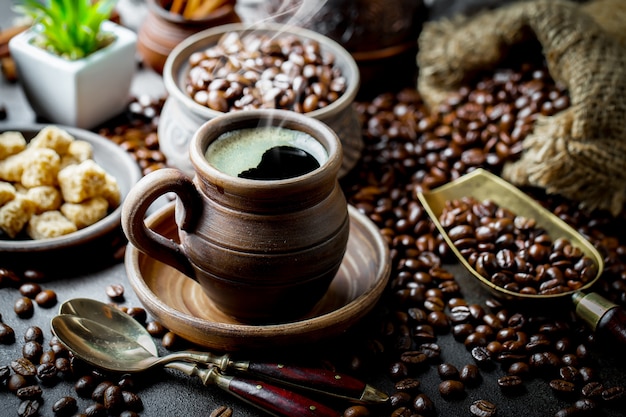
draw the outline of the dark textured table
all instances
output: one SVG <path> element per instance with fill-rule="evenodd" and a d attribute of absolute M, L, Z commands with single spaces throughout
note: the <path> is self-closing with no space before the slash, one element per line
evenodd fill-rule
<path fill-rule="evenodd" d="M 419 390 L 427 394 L 434 402 L 439 416 L 469 416 L 469 404 L 478 399 L 485 399 L 497 404 L 499 416 L 553 416 L 557 410 L 571 404 L 571 399 L 554 396 L 544 378 L 534 378 L 526 382 L 523 391 L 512 394 L 502 393 L 495 380 L 505 372 L 498 367 L 481 370 L 483 381 L 477 388 L 467 388 L 465 397 L 454 400 L 445 400 L 438 393 L 439 376 L 435 365 L 416 375 L 421 383 Z M 233 407 L 235 416 L 259 416 L 265 415 L 213 387 L 204 387 L 198 380 L 170 370 L 135 376 L 139 386 L 139 394 L 145 404 L 141 416 L 207 416 L 216 408 L 223 405 Z M 88 297 L 110 302 L 104 290 L 108 284 L 122 284 L 126 287 L 124 306 L 141 306 L 129 285 L 123 263 L 118 263 L 103 269 L 44 283 L 42 287 L 54 290 L 61 301 L 76 297 Z M 17 341 L 10 345 L 0 345 L 0 367 L 21 356 L 22 338 L 27 326 L 39 326 L 44 330 L 46 343 L 51 338 L 49 322 L 56 312 L 57 306 L 47 309 L 36 306 L 33 318 L 20 320 L 13 311 L 13 305 L 19 294 L 15 288 L 0 288 L 0 312 L 3 321 L 15 329 Z M 305 359 L 350 356 L 351 349 L 359 351 L 369 339 L 368 331 L 374 338 L 379 331 L 366 323 L 354 334 L 323 342 L 318 346 L 284 349 L 277 345 L 274 353 Z M 624 348 L 607 345 L 596 347 L 592 353 L 594 364 L 606 386 L 626 386 L 626 354 Z M 29 107 L 18 84 L 10 84 L 0 78 L 0 107 L 5 106 L 9 117 L 0 123 L 0 130 L 3 123 L 29 123 L 35 121 L 35 115 Z M 474 362 L 468 350 L 449 333 L 438 335 L 437 341 L 443 352 L 441 360 L 459 366 Z M 390 355 L 383 353 L 378 355 L 379 361 L 360 376 L 377 387 L 392 393 L 394 382 L 389 377 Z M 135 94 L 146 93 L 154 97 L 162 96 L 164 90 L 159 76 L 149 71 L 139 70 L 132 88 Z M 485 302 L 486 295 L 463 269 L 451 264 L 448 269 L 454 273 L 468 302 Z M 62 381 L 44 389 L 44 404 L 39 414 L 43 416 L 53 416 L 52 405 L 58 398 L 67 395 L 76 396 L 71 382 Z M 0 416 L 17 416 L 18 398 L 0 386 Z M 626 405 L 622 402 L 605 408 L 593 415 L 625 416 Z M 0 3 L 0 28 L 8 25 L 10 16 L 7 1 Z M 79 398 L 79 409 L 84 410 L 92 401 Z M 389 415 L 391 410 L 374 410 L 374 415 Z M 373 315 L 387 307 L 384 299 Z M 0 252 L 0 268 L 4 254 Z M 161 353 L 168 353 L 161 346 Z"/>

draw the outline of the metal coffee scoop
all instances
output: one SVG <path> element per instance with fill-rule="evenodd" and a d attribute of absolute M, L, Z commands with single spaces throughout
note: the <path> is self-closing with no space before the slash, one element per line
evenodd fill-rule
<path fill-rule="evenodd" d="M 610 335 L 626 346 L 626 311 L 596 293 L 586 294 L 601 276 L 604 264 L 603 259 L 594 246 L 579 233 L 563 221 L 516 187 L 497 176 L 483 169 L 478 169 L 429 192 L 418 193 L 418 198 L 445 240 L 462 265 L 489 291 L 498 298 L 511 301 L 522 301 L 526 303 L 535 303 L 539 308 L 570 298 L 575 305 L 576 314 L 593 330 Z M 517 215 L 535 220 L 537 227 L 543 228 L 553 240 L 557 238 L 565 238 L 595 262 L 597 269 L 596 276 L 577 290 L 548 295 L 522 294 L 498 286 L 477 272 L 457 249 L 439 220 L 444 208 L 446 201 L 457 200 L 464 197 L 472 197 L 479 201 L 490 200 L 501 207 L 509 209 Z"/>
<path fill-rule="evenodd" d="M 86 318 L 65 314 L 54 316 L 51 323 L 53 332 L 58 339 L 69 348 L 75 356 L 92 365 L 110 371 L 124 373 L 144 371 L 159 365 L 180 371 L 191 376 L 198 376 L 204 385 L 214 385 L 274 416 L 340 417 L 340 413 L 316 401 L 281 387 L 262 381 L 235 376 L 224 376 L 216 366 L 202 367 L 195 363 L 181 362 L 171 358 L 160 358 L 154 355 L 137 342 L 126 335 Z"/>
<path fill-rule="evenodd" d="M 187 351 L 181 351 L 159 358 L 157 362 L 149 366 L 161 365 L 173 361 L 181 361 L 215 366 L 223 372 L 232 371 L 250 373 L 260 378 L 269 379 L 278 384 L 287 385 L 358 403 L 371 404 L 381 404 L 388 401 L 388 395 L 365 383 L 348 375 L 330 371 L 325 369 L 309 368 L 277 363 L 267 363 L 247 361 L 232 361 L 229 355 L 216 355 L 209 352 Z M 61 315 L 71 315 L 89 319 L 98 323 L 103 326 L 122 334 L 135 341 L 154 356 L 158 356 L 157 348 L 153 338 L 142 325 L 129 315 L 124 313 L 116 307 L 89 298 L 76 298 L 64 302 L 60 307 L 59 311 Z"/>

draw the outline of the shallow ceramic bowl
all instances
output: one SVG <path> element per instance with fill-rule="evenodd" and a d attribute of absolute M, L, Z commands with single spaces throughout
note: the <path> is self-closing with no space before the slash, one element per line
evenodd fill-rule
<path fill-rule="evenodd" d="M 1 267 L 16 270 L 27 268 L 38 270 L 51 277 L 81 272 L 112 261 L 114 248 L 120 246 L 125 242 L 121 228 L 121 204 L 103 219 L 94 224 L 70 234 L 54 238 L 39 240 L 22 240 L 0 239 Z M 74 136 L 75 139 L 89 142 L 93 147 L 93 158 L 103 169 L 116 178 L 123 198 L 127 195 L 130 189 L 142 176 L 137 164 L 128 153 L 106 138 L 89 131 L 72 127 L 58 126 Z M 27 140 L 32 139 L 46 124 L 15 125 L 0 124 L 0 132 L 11 131 L 20 131 Z"/>
<path fill-rule="evenodd" d="M 313 309 L 301 317 L 271 324 L 254 325 L 241 322 L 219 310 L 203 291 L 199 284 L 173 268 L 129 246 L 126 252 L 125 264 L 129 282 L 141 302 L 148 312 L 171 331 L 192 342 L 205 347 L 221 351 L 236 351 L 256 349 L 270 349 L 314 343 L 340 334 L 356 323 L 372 310 L 385 290 L 390 274 L 389 250 L 376 225 L 350 205 L 350 234 L 345 256 L 340 267 L 327 292 Z M 147 226 L 170 239 L 177 239 L 177 228 L 174 218 L 174 202 L 153 213 L 146 221 Z"/>
<path fill-rule="evenodd" d="M 277 35 L 282 33 L 316 41 L 321 45 L 322 50 L 332 53 L 335 57 L 335 63 L 347 81 L 347 89 L 337 100 L 325 107 L 305 114 L 329 125 L 339 137 L 342 143 L 344 161 L 338 176 L 342 177 L 354 166 L 360 157 L 363 146 L 362 134 L 359 119 L 353 104 L 360 86 L 360 74 L 356 63 L 348 51 L 328 37 L 306 29 L 278 24 L 248 25 L 235 23 L 208 29 L 191 36 L 176 46 L 168 57 L 163 70 L 164 85 L 169 95 L 163 107 L 159 121 L 158 130 L 161 151 L 166 155 L 169 164 L 179 168 L 192 177 L 193 169 L 188 154 L 189 144 L 194 133 L 204 122 L 222 114 L 196 102 L 185 92 L 185 80 L 190 68 L 188 60 L 193 53 L 207 49 L 217 44 L 220 38 L 227 33 L 235 32 L 243 36 L 248 33 Z"/>

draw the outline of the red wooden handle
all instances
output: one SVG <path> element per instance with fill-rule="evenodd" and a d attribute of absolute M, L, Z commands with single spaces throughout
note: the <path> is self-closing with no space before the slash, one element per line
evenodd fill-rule
<path fill-rule="evenodd" d="M 236 396 L 252 404 L 277 416 L 292 417 L 296 416 L 301 417 L 341 417 L 340 413 L 322 404 L 301 395 L 280 387 L 274 386 L 264 381 L 253 380 L 237 377 L 223 377 L 229 380 L 227 389 Z"/>
<path fill-rule="evenodd" d="M 340 396 L 357 399 L 361 398 L 366 388 L 366 384 L 358 379 L 342 374 L 323 369 L 309 368 L 273 363 L 260 363 L 250 362 L 248 366 L 248 370 L 255 373 L 260 376 L 268 377 L 276 380 L 285 383 L 329 393 L 333 393 Z"/>

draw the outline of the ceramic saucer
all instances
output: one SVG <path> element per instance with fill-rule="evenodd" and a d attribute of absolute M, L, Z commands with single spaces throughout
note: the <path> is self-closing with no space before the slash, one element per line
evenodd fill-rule
<path fill-rule="evenodd" d="M 358 321 L 373 308 L 385 289 L 390 273 L 389 250 L 376 225 L 350 205 L 350 234 L 346 252 L 341 267 L 323 299 L 306 316 L 294 321 L 265 325 L 254 325 L 242 323 L 220 311 L 209 299 L 198 284 L 175 269 L 141 252 L 130 244 L 127 249 L 125 263 L 130 284 L 147 311 L 167 328 L 182 337 L 200 346 L 223 351 L 234 351 L 248 349 L 258 349 L 314 342 L 340 334 Z M 150 228 L 171 239 L 177 240 L 177 229 L 174 218 L 174 203 L 170 203 L 150 216 L 146 221 Z"/>

